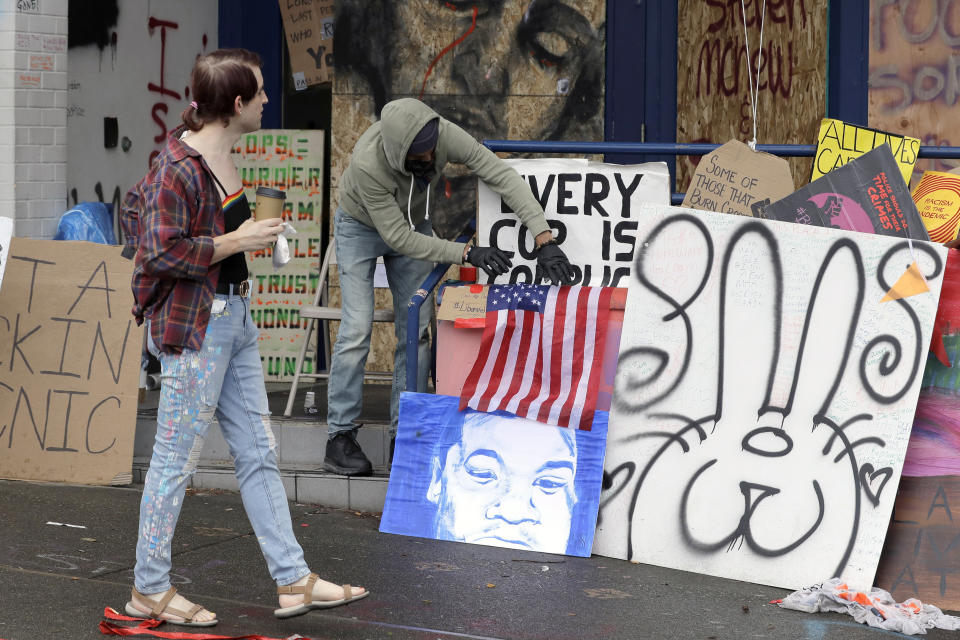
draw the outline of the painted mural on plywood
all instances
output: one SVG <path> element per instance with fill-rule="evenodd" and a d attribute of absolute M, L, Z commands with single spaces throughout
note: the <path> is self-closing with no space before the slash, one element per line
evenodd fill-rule
<path fill-rule="evenodd" d="M 521 0 L 446 3 L 435 0 L 415 0 L 391 3 L 373 3 L 368 0 L 344 0 L 337 3 L 335 55 L 337 67 L 334 91 L 332 170 L 334 185 L 346 164 L 356 139 L 377 117 L 385 102 L 402 97 L 417 97 L 477 138 L 602 140 L 603 132 L 604 35 L 605 3 L 599 0 L 579 2 L 532 2 Z M 474 211 L 475 196 L 474 181 L 451 172 L 438 186 L 436 231 L 446 237 L 455 236 L 466 217 Z"/>
<path fill-rule="evenodd" d="M 960 66 L 960 9 L 955 3 L 942 0 L 918 0 L 911 2 L 891 2 L 887 0 L 870 0 L 868 119 L 871 126 L 893 132 L 920 138 L 923 145 L 938 145 L 951 146 L 960 144 L 960 124 L 957 120 L 959 87 L 957 77 Z M 945 171 L 960 166 L 959 159 L 928 160 L 922 159 L 914 167 L 914 185 L 925 170 Z"/>
<path fill-rule="evenodd" d="M 748 43 L 752 81 L 759 88 L 757 106 L 757 143 L 798 144 L 815 144 L 818 123 L 825 113 L 825 80 L 827 37 L 827 3 L 816 0 L 748 0 L 744 1 L 679 0 L 677 107 L 677 141 L 723 143 L 731 139 L 750 141 L 754 134 L 747 60 Z M 696 157 L 685 157 L 677 163 L 677 190 L 685 191 L 695 168 Z M 798 184 L 803 184 L 810 171 L 810 159 L 791 159 L 791 170 Z"/>
<path fill-rule="evenodd" d="M 586 0 L 445 2 L 438 0 L 408 0 L 386 3 L 369 0 L 338 0 L 335 27 L 335 76 L 333 86 L 333 119 L 331 147 L 331 204 L 337 206 L 336 187 L 357 139 L 370 124 L 376 121 L 385 102 L 402 97 L 417 97 L 478 139 L 554 139 L 603 140 L 604 104 L 605 0 Z M 457 167 L 448 166 L 431 199 L 431 215 L 437 235 L 454 239 L 476 211 L 476 180 Z M 384 370 L 392 366 L 393 328 L 375 327 L 369 369 Z"/>

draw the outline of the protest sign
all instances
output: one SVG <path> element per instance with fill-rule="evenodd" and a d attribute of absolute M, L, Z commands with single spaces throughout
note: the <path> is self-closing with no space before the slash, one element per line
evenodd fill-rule
<path fill-rule="evenodd" d="M 322 189 L 325 164 L 323 156 L 324 132 L 320 130 L 272 130 L 266 129 L 243 136 L 234 149 L 234 160 L 240 172 L 245 194 L 254 209 L 256 187 L 264 186 L 284 191 L 286 195 L 282 218 L 293 225 L 298 234 L 289 239 L 290 261 L 279 270 L 274 269 L 272 261 L 273 248 L 248 254 L 248 267 L 253 284 L 251 296 L 251 315 L 260 332 L 260 351 L 266 381 L 284 381 L 292 378 L 308 321 L 300 317 L 300 308 L 312 303 L 319 281 L 319 264 L 322 257 Z M 303 371 L 308 374 L 314 371 L 316 349 L 308 349 Z"/>
<path fill-rule="evenodd" d="M 682 203 L 683 207 L 749 216 L 753 216 L 765 205 L 781 199 L 794 191 L 794 184 L 788 161 L 766 153 L 753 151 L 747 145 L 735 140 L 731 140 L 702 158 L 698 165 Z"/>
<path fill-rule="evenodd" d="M 926 171 L 912 193 L 912 197 L 927 230 L 931 241 L 943 243 L 951 241 L 957 237 L 960 226 L 960 176 L 946 172 Z"/>
<path fill-rule="evenodd" d="M 486 312 L 486 306 L 488 287 L 477 285 L 468 285 L 464 286 L 450 286 L 443 289 L 441 304 L 437 316 L 437 320 L 449 320 L 454 321 L 458 319 L 485 318 Z"/>
<path fill-rule="evenodd" d="M 309 86 L 328 82 L 332 79 L 333 53 L 334 0 L 278 0 L 285 30 L 290 66 L 296 90 L 303 90 Z"/>
<path fill-rule="evenodd" d="M 528 160 L 505 160 L 528 184 L 544 210 L 558 243 L 574 266 L 576 273 L 576 284 L 587 286 L 623 286 L 630 272 L 636 242 L 637 210 L 642 202 L 669 204 L 669 174 L 664 162 L 636 165 L 618 165 L 552 158 Z M 513 265 L 511 272 L 493 279 L 478 271 L 481 281 L 492 283 L 533 283 L 535 275 L 536 263 L 534 239 L 498 194 L 481 182 L 478 187 L 478 243 L 483 246 L 494 246 L 511 254 Z"/>
<path fill-rule="evenodd" d="M 783 199 L 765 207 L 761 216 L 783 221 L 923 240 L 928 240 L 926 229 L 891 153 L 889 145 L 884 144 L 811 183 Z"/>
<path fill-rule="evenodd" d="M 872 586 L 906 452 L 943 279 L 947 248 L 926 242 L 908 243 L 903 239 L 683 209 L 647 206 L 639 217 L 637 260 L 629 284 L 609 426 L 604 491 L 594 553 L 790 589 L 806 587 L 829 576 L 844 578 L 855 590 Z M 917 261 L 930 290 L 886 305 L 878 302 L 912 259 Z"/>
<path fill-rule="evenodd" d="M 833 119 L 826 118 L 821 121 L 811 179 L 813 181 L 876 148 L 885 144 L 889 145 L 905 183 L 909 184 L 921 144 L 919 139 L 858 126 Z"/>
<path fill-rule="evenodd" d="M 134 264 L 120 256 L 120 247 L 83 242 L 48 241 L 13 238 L 0 297 L 0 477 L 91 484 L 128 484 L 132 479 L 132 457 L 137 405 L 138 370 L 143 337 L 130 312 L 133 300 L 129 289 Z"/>

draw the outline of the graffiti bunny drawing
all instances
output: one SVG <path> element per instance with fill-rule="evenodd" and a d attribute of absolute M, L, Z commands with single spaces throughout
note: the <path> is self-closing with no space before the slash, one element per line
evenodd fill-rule
<path fill-rule="evenodd" d="M 696 212 L 666 214 L 653 221 L 637 251 L 616 380 L 596 552 L 761 583 L 797 588 L 838 575 L 870 586 L 886 527 L 909 431 L 942 273 L 942 248 L 876 237 Z M 912 259 L 917 255 L 933 293 L 879 305 L 879 300 Z"/>

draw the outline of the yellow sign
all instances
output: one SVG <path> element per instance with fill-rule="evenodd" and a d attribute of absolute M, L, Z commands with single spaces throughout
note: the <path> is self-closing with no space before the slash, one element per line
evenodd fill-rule
<path fill-rule="evenodd" d="M 924 223 L 931 241 L 941 243 L 949 242 L 957 237 L 960 226 L 960 176 L 952 173 L 926 171 L 912 194 L 915 203 Z"/>
<path fill-rule="evenodd" d="M 912 173 L 921 144 L 919 139 L 890 133 L 846 123 L 833 119 L 822 119 L 820 127 L 816 152 L 811 178 L 811 182 L 854 159 L 884 144 L 888 143 L 906 184 L 909 185 Z"/>

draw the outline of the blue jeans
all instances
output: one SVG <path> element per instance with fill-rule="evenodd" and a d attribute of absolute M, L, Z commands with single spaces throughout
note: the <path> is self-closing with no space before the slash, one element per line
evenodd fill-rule
<path fill-rule="evenodd" d="M 394 371 L 391 395 L 391 429 L 396 431 L 399 394 L 406 389 L 407 304 L 435 265 L 430 262 L 410 258 L 391 249 L 376 230 L 365 225 L 338 208 L 335 215 L 335 243 L 342 298 L 342 318 L 332 355 L 328 389 L 328 433 L 331 438 L 340 433 L 353 432 L 357 426 L 354 422 L 360 415 L 362 401 L 363 373 L 369 351 L 374 311 L 374 275 L 377 259 L 383 255 L 388 282 L 393 298 L 397 344 L 394 356 Z M 427 331 L 433 307 L 427 300 L 421 307 L 419 319 L 418 374 L 418 391 L 425 391 L 430 363 L 430 349 Z M 425 220 L 415 230 L 420 233 L 432 236 L 430 221 Z"/>
<path fill-rule="evenodd" d="M 211 316 L 200 351 L 185 350 L 180 354 L 159 353 L 149 337 L 148 348 L 161 361 L 161 394 L 158 412 L 158 428 L 140 507 L 139 535 L 136 549 L 135 588 L 143 594 L 163 592 L 170 588 L 171 550 L 172 540 L 189 478 L 194 474 L 209 426 L 216 420 L 231 451 L 243 504 L 273 579 L 282 587 L 310 574 L 301 548 L 294 536 L 289 508 L 277 465 L 276 444 L 271 427 L 258 346 L 258 331 L 249 314 L 249 299 L 218 294 L 214 300 L 227 302 L 224 310 Z"/>

